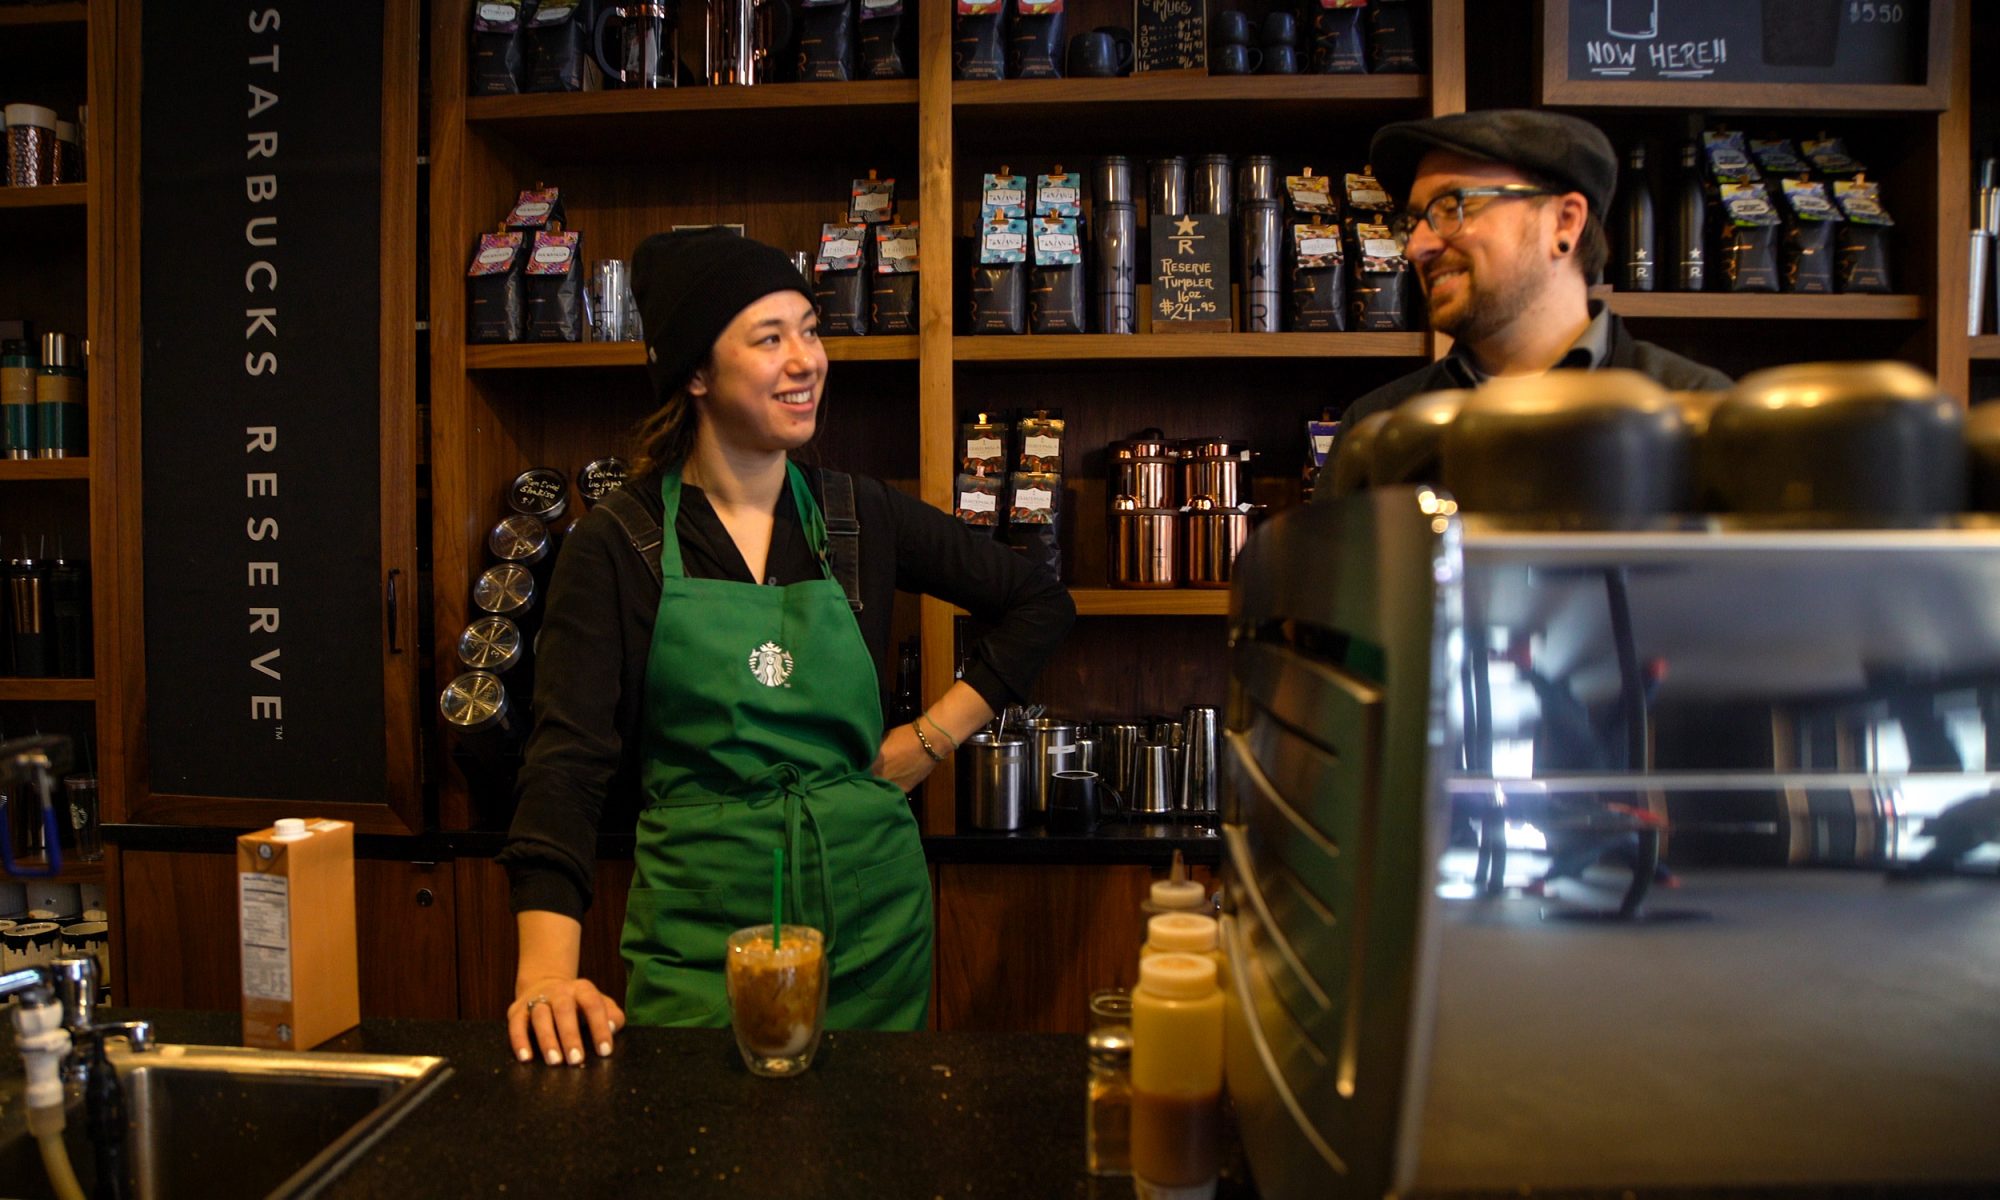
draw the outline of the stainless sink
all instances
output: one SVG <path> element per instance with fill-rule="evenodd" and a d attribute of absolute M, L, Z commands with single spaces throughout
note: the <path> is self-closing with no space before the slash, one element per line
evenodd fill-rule
<path fill-rule="evenodd" d="M 129 1123 L 125 1164 L 141 1199 L 311 1196 L 424 1099 L 450 1072 L 445 1060 L 437 1057 L 274 1051 L 164 1043 L 144 1052 L 110 1052 L 123 1087 Z M 52 1197 L 36 1146 L 21 1129 L 19 1078 L 0 1081 L 0 1108 L 6 1111 L 8 1139 L 0 1143 L 0 1195 Z M 73 1099 L 64 1135 L 85 1193 L 92 1191 L 95 1169 L 81 1102 Z"/>

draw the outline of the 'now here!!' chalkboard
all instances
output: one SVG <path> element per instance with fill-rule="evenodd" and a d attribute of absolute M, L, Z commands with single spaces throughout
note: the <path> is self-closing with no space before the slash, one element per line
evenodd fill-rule
<path fill-rule="evenodd" d="M 1567 21 L 1567 79 L 1594 82 L 1644 81 L 1820 84 L 1920 84 L 1926 81 L 1924 57 L 1930 14 L 1926 0 L 1569 0 L 1560 18 Z"/>

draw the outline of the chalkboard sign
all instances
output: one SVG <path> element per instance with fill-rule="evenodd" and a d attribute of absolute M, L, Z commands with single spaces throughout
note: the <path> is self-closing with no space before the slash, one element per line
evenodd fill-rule
<path fill-rule="evenodd" d="M 1206 0 L 1134 0 L 1135 72 L 1205 72 L 1207 40 Z"/>
<path fill-rule="evenodd" d="M 1180 216 L 1156 215 L 1151 226 L 1152 274 L 1152 330 L 1156 333 L 1179 332 L 1230 332 L 1233 328 L 1230 299 L 1230 220 L 1226 215 L 1192 214 Z"/>
<path fill-rule="evenodd" d="M 1921 85 L 1926 82 L 1931 0 L 1567 0 L 1547 7 L 1546 20 L 1564 22 L 1550 42 L 1563 45 L 1560 71 L 1570 83 L 1673 82 L 1677 83 Z"/>

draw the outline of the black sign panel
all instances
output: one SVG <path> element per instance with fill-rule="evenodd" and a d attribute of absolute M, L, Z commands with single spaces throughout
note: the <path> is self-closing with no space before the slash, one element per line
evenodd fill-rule
<path fill-rule="evenodd" d="M 1230 299 L 1230 218 L 1224 215 L 1192 214 L 1178 216 L 1156 215 L 1151 219 L 1150 232 L 1152 255 L 1152 328 L 1154 332 L 1227 332 L 1233 329 Z"/>
<path fill-rule="evenodd" d="M 1623 80 L 1762 83 L 1917 84 L 1925 82 L 1923 51 L 1928 37 L 1928 0 L 1883 3 L 1870 0 L 1568 0 L 1568 78 L 1572 81 L 1619 81 Z"/>
<path fill-rule="evenodd" d="M 380 5 L 144 0 L 141 114 L 143 484 L 146 672 L 151 790 L 156 794 L 363 802 L 380 797 L 385 780 L 380 541 L 380 244 L 382 17 Z"/>
<path fill-rule="evenodd" d="M 1206 0 L 1134 0 L 1135 70 L 1139 72 L 1201 72 L 1206 70 L 1207 25 Z"/>

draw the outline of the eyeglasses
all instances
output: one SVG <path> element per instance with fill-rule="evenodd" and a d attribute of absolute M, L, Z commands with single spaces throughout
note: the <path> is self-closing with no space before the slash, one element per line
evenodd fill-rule
<path fill-rule="evenodd" d="M 1524 184 L 1458 188 L 1441 193 L 1430 200 L 1420 214 L 1422 220 L 1441 238 L 1450 238 L 1461 232 L 1469 215 L 1492 200 L 1526 198 L 1557 195 L 1553 190 Z M 1415 229 L 1418 215 L 1405 212 L 1397 218 L 1396 231 L 1406 236 Z"/>

